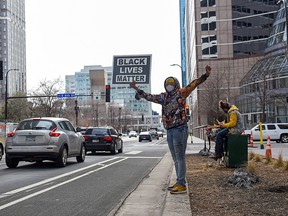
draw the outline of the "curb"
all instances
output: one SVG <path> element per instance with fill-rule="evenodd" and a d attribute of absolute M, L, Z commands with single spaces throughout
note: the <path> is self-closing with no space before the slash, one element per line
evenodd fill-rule
<path fill-rule="evenodd" d="M 125 200 L 115 214 L 117 216 L 175 216 L 192 215 L 191 210 L 189 196 L 188 192 L 184 194 L 172 194 L 166 189 L 170 183 L 176 181 L 176 175 L 172 158 L 170 153 L 166 153 L 161 160 L 147 176 L 129 196 Z"/>
<path fill-rule="evenodd" d="M 167 193 L 166 187 L 169 182 L 169 179 L 171 175 L 173 163 L 170 154 L 166 153 L 159 163 L 152 170 L 143 180 L 138 186 L 125 200 L 122 205 L 118 210 L 115 215 L 120 216 L 161 216 L 163 211 L 163 206 L 164 206 Z"/>
<path fill-rule="evenodd" d="M 190 203 L 189 193 L 188 182 L 186 186 L 187 188 L 187 193 L 183 194 L 170 194 L 169 190 L 167 193 L 167 196 L 165 201 L 164 210 L 162 215 L 165 216 L 170 216 L 168 215 L 175 216 L 183 216 L 183 215 L 187 216 L 192 215 Z M 170 184 L 176 182 L 176 174 L 174 166 L 173 165 L 173 169 L 172 174 L 170 180 Z"/>

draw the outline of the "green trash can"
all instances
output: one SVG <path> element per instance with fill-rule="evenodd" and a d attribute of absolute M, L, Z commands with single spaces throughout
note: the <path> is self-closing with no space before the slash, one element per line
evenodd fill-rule
<path fill-rule="evenodd" d="M 228 137 L 227 149 L 226 156 L 227 157 L 226 160 L 227 164 L 225 165 L 228 167 L 239 167 L 246 166 L 248 159 L 248 145 L 247 143 L 248 135 L 233 135 L 229 134 Z"/>

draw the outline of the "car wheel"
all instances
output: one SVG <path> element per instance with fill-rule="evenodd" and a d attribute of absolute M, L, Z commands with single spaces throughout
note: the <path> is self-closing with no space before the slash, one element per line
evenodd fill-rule
<path fill-rule="evenodd" d="M 287 143 L 288 141 L 288 134 L 282 134 L 281 137 L 282 138 L 280 138 L 282 143 Z"/>
<path fill-rule="evenodd" d="M 280 143 L 280 140 L 276 140 L 276 143 Z"/>
<path fill-rule="evenodd" d="M 151 142 L 152 142 L 152 139 L 148 140 Z"/>
<path fill-rule="evenodd" d="M 10 159 L 9 156 L 8 158 L 6 154 L 6 159 L 5 157 L 7 167 L 10 168 L 16 168 L 18 166 L 19 162 L 19 161 L 15 159 Z"/>
<path fill-rule="evenodd" d="M 56 161 L 57 166 L 60 167 L 65 167 L 67 163 L 68 153 L 67 154 L 67 149 L 68 148 L 64 147 Z"/>
<path fill-rule="evenodd" d="M 118 153 L 123 153 L 123 142 L 121 142 L 121 147 L 118 151 Z"/>
<path fill-rule="evenodd" d="M 116 144 L 112 144 L 112 146 L 113 150 L 111 150 L 111 154 L 114 155 L 116 154 L 116 147 L 117 149 Z"/>
<path fill-rule="evenodd" d="M 139 139 L 139 142 L 141 142 L 143 141 Z"/>
<path fill-rule="evenodd" d="M 80 150 L 80 154 L 81 155 L 77 156 L 76 157 L 77 162 L 84 162 L 86 153 L 85 147 L 83 144 Z"/>
<path fill-rule="evenodd" d="M 0 160 L 2 160 L 3 154 L 3 147 L 4 146 L 0 145 Z"/>

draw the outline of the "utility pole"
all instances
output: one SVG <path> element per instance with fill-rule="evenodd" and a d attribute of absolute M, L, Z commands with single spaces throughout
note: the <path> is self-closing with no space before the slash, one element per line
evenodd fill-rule
<path fill-rule="evenodd" d="M 182 66 L 178 64 L 172 64 L 169 66 L 176 66 L 180 68 L 181 70 L 181 78 L 182 84 L 181 82 L 182 88 L 185 86 L 185 81 L 184 72 Z"/>
<path fill-rule="evenodd" d="M 119 129 L 121 132 L 121 107 L 119 107 Z"/>
<path fill-rule="evenodd" d="M 96 127 L 99 127 L 98 118 L 98 111 L 99 113 L 98 106 L 98 101 L 96 104 Z"/>
<path fill-rule="evenodd" d="M 79 112 L 78 102 L 76 98 L 75 103 L 75 108 L 74 106 L 75 111 L 76 123 L 76 128 L 78 125 L 78 110 Z"/>

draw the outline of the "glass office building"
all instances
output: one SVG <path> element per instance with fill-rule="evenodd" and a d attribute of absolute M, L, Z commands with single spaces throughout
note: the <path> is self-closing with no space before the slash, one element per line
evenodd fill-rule
<path fill-rule="evenodd" d="M 86 66 L 78 72 L 73 75 L 65 75 L 65 82 L 66 92 L 74 93 L 77 95 L 90 95 L 92 91 L 97 90 L 100 94 L 105 95 L 105 85 L 107 84 L 111 85 L 111 103 L 119 104 L 119 106 L 124 106 L 128 109 L 137 114 L 142 115 L 148 116 L 152 115 L 152 111 L 151 102 L 144 100 L 135 100 L 135 90 L 130 88 L 128 84 L 112 84 L 112 67 L 104 67 L 100 65 L 96 65 L 92 66 Z M 91 97 L 78 97 L 79 103 L 83 105 L 90 103 Z M 150 84 L 142 84 L 138 86 L 145 91 L 149 93 L 151 88 Z M 91 80 L 96 80 L 94 82 Z M 102 77 L 101 79 L 98 77 Z M 104 96 L 102 99 L 104 100 Z"/>
<path fill-rule="evenodd" d="M 236 101 L 244 116 L 245 123 L 248 128 L 256 124 L 260 121 L 265 122 L 288 122 L 288 85 L 287 36 L 287 11 L 285 6 L 286 2 L 285 1 L 278 5 L 280 7 L 277 13 L 270 36 L 266 41 L 265 57 L 257 62 L 245 76 L 240 83 L 240 95 Z"/>
<path fill-rule="evenodd" d="M 185 47 L 186 51 L 186 77 L 187 83 L 200 76 L 205 72 L 205 66 L 209 64 L 212 68 L 212 75 L 189 96 L 188 102 L 192 108 L 192 117 L 190 122 L 192 127 L 208 124 L 212 124 L 217 116 L 219 109 L 218 104 L 219 100 L 227 100 L 232 103 L 237 103 L 237 98 L 240 94 L 240 82 L 255 64 L 264 57 L 266 45 L 273 26 L 275 15 L 279 7 L 274 0 L 233 0 L 227 1 L 203 0 L 187 1 L 185 5 L 185 37 L 186 43 Z"/>
<path fill-rule="evenodd" d="M 5 76 L 8 71 L 8 81 L 7 85 L 8 89 L 8 97 L 17 92 L 27 92 L 26 79 L 26 41 L 25 18 L 25 1 L 21 0 L 2 0 L 0 3 L 1 12 L 0 10 L 0 60 L 3 64 L 3 80 L 0 80 L 1 99 L 4 100 L 5 96 Z"/>

